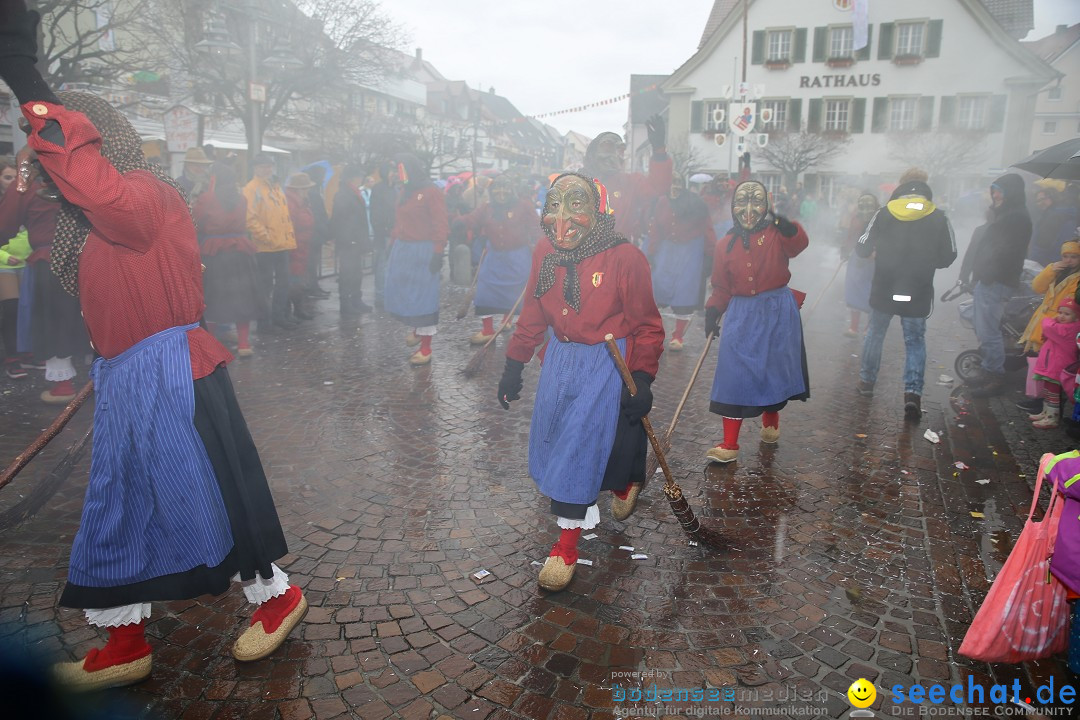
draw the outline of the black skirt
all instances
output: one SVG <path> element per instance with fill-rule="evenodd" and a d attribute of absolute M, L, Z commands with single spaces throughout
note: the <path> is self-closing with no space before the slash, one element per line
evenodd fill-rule
<path fill-rule="evenodd" d="M 210 375 L 194 382 L 195 402 L 194 425 L 202 440 L 215 473 L 229 519 L 234 545 L 222 563 L 214 567 L 200 566 L 193 569 L 127 585 L 108 587 L 88 587 L 67 583 L 59 603 L 63 607 L 100 609 L 146 602 L 191 599 L 205 594 L 218 595 L 228 590 L 233 575 L 239 573 L 242 579 L 254 579 L 256 570 L 264 579 L 272 577 L 271 563 L 288 553 L 288 549 L 258 453 L 236 400 L 226 367 L 221 366 Z"/>
<path fill-rule="evenodd" d="M 252 321 L 256 319 L 259 306 L 259 297 L 256 264 L 254 255 L 236 250 L 223 250 L 213 256 L 203 256 L 202 261 L 206 268 L 203 274 L 204 295 L 206 307 L 204 317 L 209 322 L 232 323 Z"/>
<path fill-rule="evenodd" d="M 89 337 L 81 312 L 79 301 L 65 290 L 58 279 L 52 272 L 49 261 L 39 261 L 30 265 L 30 272 L 34 272 L 30 327 L 31 349 L 35 359 L 44 360 L 54 357 L 62 358 L 72 356 L 79 356 L 91 352 Z"/>

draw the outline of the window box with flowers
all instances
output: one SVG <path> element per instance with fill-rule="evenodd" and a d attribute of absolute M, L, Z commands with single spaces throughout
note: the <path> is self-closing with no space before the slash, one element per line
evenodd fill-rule
<path fill-rule="evenodd" d="M 775 59 L 765 61 L 764 65 L 766 69 L 773 70 L 784 70 L 790 67 L 792 63 L 791 63 L 790 59 Z"/>
<path fill-rule="evenodd" d="M 846 56 L 844 57 L 827 58 L 826 63 L 828 67 L 840 68 L 853 66 L 856 60 L 850 56 Z"/>
<path fill-rule="evenodd" d="M 919 65 L 923 60 L 923 56 L 919 54 L 903 54 L 894 56 L 893 61 L 895 65 Z"/>

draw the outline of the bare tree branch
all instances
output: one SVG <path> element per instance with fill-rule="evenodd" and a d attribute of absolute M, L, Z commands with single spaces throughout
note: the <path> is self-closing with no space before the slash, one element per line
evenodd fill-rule
<path fill-rule="evenodd" d="M 850 135 L 844 134 L 798 133 L 770 133 L 768 145 L 753 152 L 764 158 L 769 165 L 783 173 L 785 182 L 789 188 L 794 188 L 799 175 L 810 169 L 817 168 L 825 165 L 838 156 L 844 147 L 852 142 Z"/>
<path fill-rule="evenodd" d="M 931 133 L 891 133 L 887 140 L 889 157 L 912 167 L 919 167 L 925 170 L 931 179 L 945 179 L 960 174 L 974 166 L 984 166 L 988 153 L 987 133 L 982 131 L 940 131 Z"/>

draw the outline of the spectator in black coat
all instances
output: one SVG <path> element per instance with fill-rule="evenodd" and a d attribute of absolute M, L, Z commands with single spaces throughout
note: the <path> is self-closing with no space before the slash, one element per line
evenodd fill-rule
<path fill-rule="evenodd" d="M 371 252 L 371 241 L 368 222 L 368 209 L 361 191 L 366 174 L 359 165 L 347 165 L 342 171 L 339 189 L 335 196 L 329 224 L 338 260 L 339 282 L 339 303 L 342 317 L 349 317 L 372 311 L 370 307 L 361 300 L 362 279 L 364 256 Z"/>

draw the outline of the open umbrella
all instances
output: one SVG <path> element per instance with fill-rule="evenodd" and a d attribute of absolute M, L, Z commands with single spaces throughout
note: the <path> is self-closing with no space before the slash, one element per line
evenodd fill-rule
<path fill-rule="evenodd" d="M 1080 138 L 1074 138 L 1037 152 L 1012 166 L 1044 177 L 1065 180 L 1080 180 Z"/>
<path fill-rule="evenodd" d="M 689 177 L 689 182 L 694 183 L 705 183 L 709 182 L 714 178 L 710 175 L 705 173 L 697 173 Z"/>

